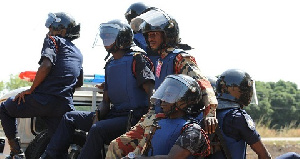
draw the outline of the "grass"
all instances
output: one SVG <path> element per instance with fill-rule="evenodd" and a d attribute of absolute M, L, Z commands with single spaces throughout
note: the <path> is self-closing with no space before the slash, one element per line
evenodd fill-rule
<path fill-rule="evenodd" d="M 280 129 L 273 129 L 269 128 L 270 122 L 270 121 L 266 124 L 261 124 L 262 119 L 257 122 L 256 128 L 259 133 L 262 137 L 300 137 L 300 126 L 296 126 L 296 122 L 291 122 L 290 125 L 285 126 Z"/>
<path fill-rule="evenodd" d="M 281 128 L 282 129 L 273 129 L 269 128 L 270 126 L 270 122 L 264 125 L 262 124 L 261 120 L 256 123 L 256 128 L 262 138 L 277 137 L 300 137 L 300 126 L 296 126 L 294 121 L 293 122 L 286 126 Z M 288 140 L 290 141 L 263 141 L 264 144 L 272 156 L 272 158 L 275 158 L 279 156 L 288 152 L 295 152 L 299 154 L 300 154 L 300 141 L 292 141 Z M 247 159 L 257 159 L 257 154 L 249 147 L 251 146 L 247 146 Z"/>

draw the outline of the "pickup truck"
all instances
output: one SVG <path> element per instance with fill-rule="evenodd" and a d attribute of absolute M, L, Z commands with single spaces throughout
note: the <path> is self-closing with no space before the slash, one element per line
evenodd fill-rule
<path fill-rule="evenodd" d="M 21 146 L 24 151 L 25 149 L 25 154 L 27 159 L 38 159 L 44 151 L 50 139 L 47 136 L 47 130 L 45 129 L 45 125 L 41 119 L 35 117 L 33 118 L 18 118 L 18 135 L 21 140 Z M 84 83 L 86 84 L 90 84 L 90 87 L 85 85 L 82 87 L 76 88 L 73 99 L 76 109 L 79 107 L 88 110 L 93 111 L 96 109 L 96 105 L 102 101 L 102 96 L 103 90 L 93 86 L 91 86 L 97 83 L 90 83 L 94 81 L 89 80 L 85 80 Z M 76 131 L 75 135 L 74 140 L 69 149 L 69 158 L 76 158 L 79 153 L 81 148 L 85 142 L 86 132 Z M 0 144 L 0 159 L 3 159 L 10 154 L 10 147 L 6 138 L 2 130 L 1 129 Z M 0 103 L 4 101 L 9 97 L 14 96 L 20 92 L 29 88 L 27 87 L 23 87 L 18 89 L 9 92 L 0 97 Z"/>

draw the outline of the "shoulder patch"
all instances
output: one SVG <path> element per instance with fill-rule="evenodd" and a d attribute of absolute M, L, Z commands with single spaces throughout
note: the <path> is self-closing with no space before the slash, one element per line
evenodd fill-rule
<path fill-rule="evenodd" d="M 250 115 L 243 113 L 244 116 L 247 124 L 248 126 L 251 130 L 255 130 L 255 124 L 251 117 L 250 116 Z"/>

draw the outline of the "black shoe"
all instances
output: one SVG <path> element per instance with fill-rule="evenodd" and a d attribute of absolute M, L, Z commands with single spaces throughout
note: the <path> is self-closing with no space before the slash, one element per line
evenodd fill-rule
<path fill-rule="evenodd" d="M 25 155 L 21 148 L 20 143 L 20 138 L 17 137 L 17 138 L 12 139 L 8 140 L 9 146 L 10 144 L 10 151 L 11 149 L 10 155 L 5 158 L 8 159 L 25 159 Z"/>
<path fill-rule="evenodd" d="M 5 158 L 6 159 L 26 159 L 25 156 L 25 154 L 24 153 L 20 154 L 13 154 L 11 153 L 10 155 Z"/>

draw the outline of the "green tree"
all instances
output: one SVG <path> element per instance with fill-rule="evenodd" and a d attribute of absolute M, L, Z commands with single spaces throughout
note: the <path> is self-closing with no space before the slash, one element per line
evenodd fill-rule
<path fill-rule="evenodd" d="M 9 82 L 6 82 L 5 84 L 5 88 L 9 90 L 13 90 L 18 88 L 27 86 L 31 86 L 32 83 L 21 79 L 17 76 L 19 75 L 12 75 L 11 73 L 10 77 Z"/>
<path fill-rule="evenodd" d="M 2 80 L 0 83 L 0 92 L 3 91 L 3 90 L 5 86 L 4 87 L 4 82 Z"/>
<path fill-rule="evenodd" d="M 271 109 L 270 98 L 270 93 L 272 90 L 272 85 L 269 83 L 262 82 L 258 81 L 256 81 L 256 89 L 258 101 L 258 105 L 252 104 L 251 104 L 245 108 L 248 113 L 252 115 L 251 116 L 255 121 L 259 121 L 263 124 L 264 124 L 268 123 L 270 119 L 272 114 L 273 114 L 273 110 Z"/>
<path fill-rule="evenodd" d="M 290 82 L 286 82 L 282 80 L 277 81 L 279 82 L 265 82 L 257 81 L 256 86 L 258 101 L 258 106 L 252 104 L 245 108 L 255 121 L 259 121 L 263 124 L 270 125 L 271 128 L 281 128 L 285 126 L 288 126 L 291 122 L 295 122 L 297 127 L 299 125 L 300 113 L 300 91 L 295 83 Z"/>
<path fill-rule="evenodd" d="M 4 82 L 2 81 L 0 81 L 0 98 L 2 96 L 4 88 L 5 88 Z"/>
<path fill-rule="evenodd" d="M 283 126 L 287 125 L 293 120 L 292 115 L 294 109 L 295 112 L 295 109 L 293 107 L 295 100 L 293 96 L 293 95 L 287 93 L 287 92 L 276 91 L 272 93 L 271 102 L 272 108 L 274 111 L 274 113 L 272 115 L 272 120 L 271 125 L 276 125 L 276 128 L 280 128 Z"/>

